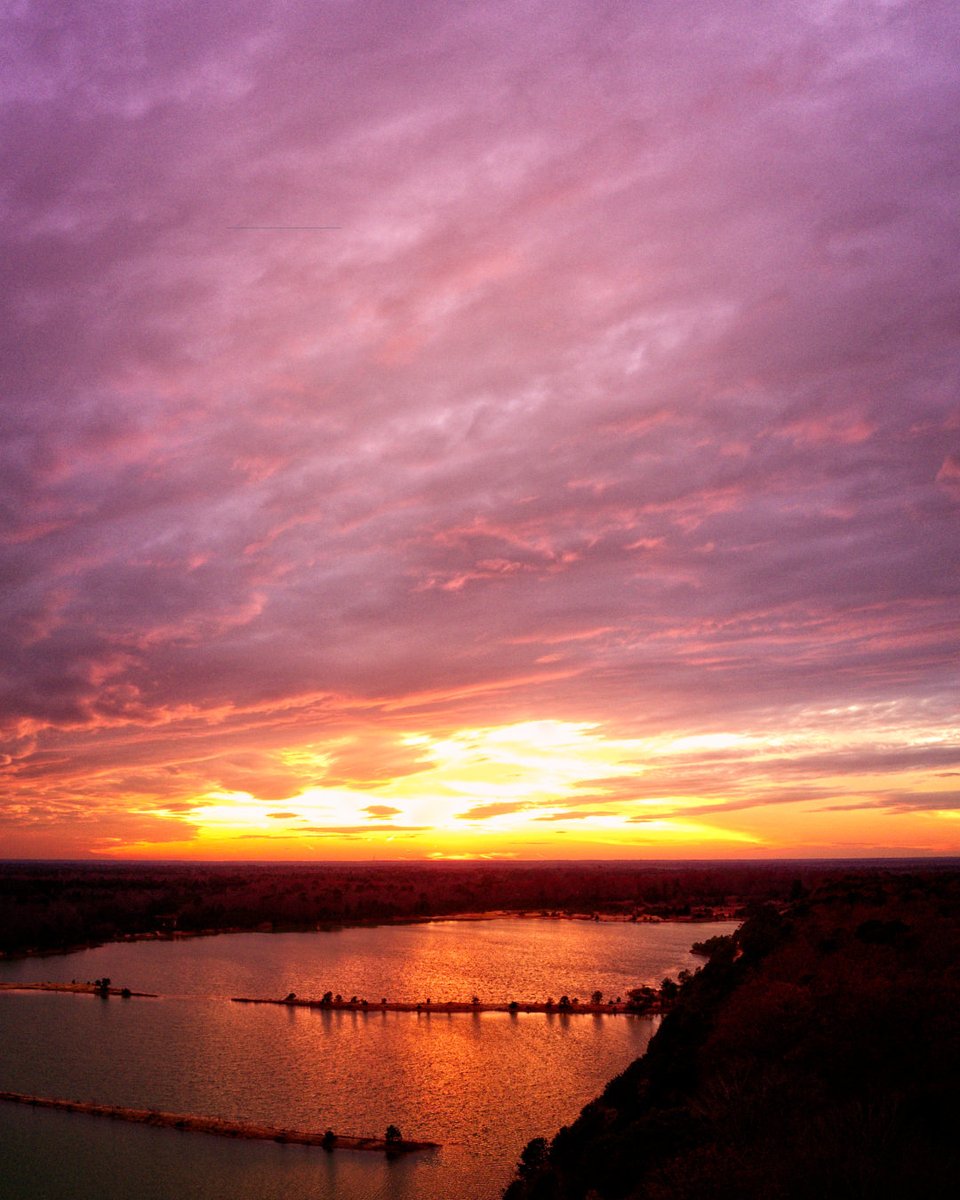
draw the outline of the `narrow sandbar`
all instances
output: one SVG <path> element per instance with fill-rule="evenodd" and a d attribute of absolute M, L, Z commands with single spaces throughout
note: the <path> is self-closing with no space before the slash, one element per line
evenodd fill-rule
<path fill-rule="evenodd" d="M 115 996 L 123 998 L 158 998 L 157 994 L 135 991 L 125 988 L 110 986 L 104 988 L 93 983 L 83 982 L 60 983 L 50 982 L 2 982 L 0 986 L 1 991 L 40 991 L 102 996 Z"/>
<path fill-rule="evenodd" d="M 598 1004 L 590 1002 L 579 1002 L 562 1005 L 558 1002 L 517 1001 L 505 1003 L 476 1003 L 461 1001 L 432 1001 L 428 1002 L 386 1001 L 369 1002 L 287 998 L 231 997 L 232 1002 L 244 1004 L 264 1004 L 361 1013 L 392 1012 L 448 1014 L 455 1013 L 471 1014 L 492 1012 L 513 1014 L 520 1013 L 539 1013 L 555 1015 L 653 1015 L 662 1011 L 661 1003 L 658 999 L 642 1010 L 628 1003 L 605 1002 Z"/>
<path fill-rule="evenodd" d="M 381 1152 L 391 1155 L 437 1148 L 439 1143 L 428 1141 L 403 1139 L 387 1141 L 383 1138 L 336 1134 L 331 1139 L 326 1131 L 293 1129 L 191 1114 L 178 1114 L 153 1110 L 144 1110 L 63 1099 L 33 1096 L 16 1092 L 0 1091 L 0 1100 L 30 1106 L 104 1117 L 157 1127 L 250 1140 L 262 1140 L 322 1147 L 329 1150 L 340 1149 Z"/>

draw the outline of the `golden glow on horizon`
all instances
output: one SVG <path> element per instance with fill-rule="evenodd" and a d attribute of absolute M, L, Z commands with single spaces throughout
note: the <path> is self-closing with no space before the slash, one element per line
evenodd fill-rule
<path fill-rule="evenodd" d="M 950 853 L 956 813 L 936 809 L 915 811 L 890 794 L 890 779 L 869 755 L 909 748 L 854 724 L 846 729 L 839 714 L 828 735 L 821 722 L 768 735 L 725 732 L 633 738 L 609 737 L 597 723 L 546 720 L 464 729 L 437 735 L 415 730 L 366 740 L 360 735 L 275 752 L 272 758 L 313 778 L 326 773 L 332 783 L 308 786 L 281 799 L 260 799 L 253 789 L 209 792 L 167 810 L 172 834 L 183 821 L 184 837 L 169 842 L 119 841 L 108 848 L 111 854 L 204 857 L 356 858 L 385 857 L 621 857 L 632 853 L 721 856 L 751 851 L 773 856 L 792 846 L 813 853 L 845 847 L 857 854 L 896 844 L 899 828 L 909 822 L 914 843 L 933 852 Z M 896 782 L 902 793 L 948 791 L 952 780 L 902 768 Z M 164 810 L 152 805 L 135 811 L 155 817 Z M 815 762 L 813 783 L 803 774 L 805 762 Z"/>
<path fill-rule="evenodd" d="M 375 786 L 314 786 L 281 801 L 265 801 L 248 792 L 217 792 L 198 797 L 187 813 L 177 813 L 196 827 L 194 850 L 244 843 L 247 853 L 281 843 L 304 850 L 329 849 L 331 840 L 376 848 L 401 841 L 421 855 L 522 854 L 522 843 L 564 855 L 572 833 L 581 849 L 702 843 L 757 845 L 760 839 L 747 832 L 684 818 L 676 809 L 703 802 L 699 797 L 670 794 L 642 795 L 645 759 L 671 752 L 694 752 L 698 747 L 739 745 L 745 740 L 734 735 L 662 741 L 606 738 L 595 724 L 545 720 L 459 731 L 439 738 L 423 733 L 402 734 L 395 741 L 419 755 L 423 768 Z M 330 763 L 330 752 L 304 747 L 282 753 L 283 762 L 313 768 Z"/>

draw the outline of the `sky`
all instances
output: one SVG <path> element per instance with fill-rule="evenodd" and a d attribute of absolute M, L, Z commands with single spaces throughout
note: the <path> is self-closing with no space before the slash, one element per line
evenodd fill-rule
<path fill-rule="evenodd" d="M 649 0 L 522 2 L 36 3 L 12 0 L 0 20 L 0 396 L 0 856 L 15 857 L 306 859 L 839 857 L 960 854 L 958 677 L 960 538 L 960 11 L 952 2 Z"/>

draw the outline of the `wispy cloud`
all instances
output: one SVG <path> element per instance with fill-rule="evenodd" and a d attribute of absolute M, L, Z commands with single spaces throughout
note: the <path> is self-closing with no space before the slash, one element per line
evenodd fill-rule
<path fill-rule="evenodd" d="M 174 4 L 150 20 L 122 3 L 64 9 L 39 0 L 3 24 L 0 421 L 1 800 L 15 828 L 49 830 L 11 843 L 10 853 L 86 852 L 81 814 L 123 839 L 178 828 L 206 795 L 236 791 L 283 804 L 318 786 L 367 790 L 370 817 L 393 780 L 428 775 L 432 760 L 407 737 L 549 720 L 596 723 L 610 739 L 795 728 L 803 713 L 896 710 L 875 731 L 901 730 L 892 747 L 786 750 L 754 778 L 745 756 L 700 750 L 645 776 L 635 798 L 683 792 L 683 803 L 774 806 L 774 779 L 812 795 L 833 774 L 917 772 L 955 763 L 960 426 L 956 321 L 960 22 L 949 5 L 733 3 L 622 4 L 603 13 L 578 0 L 544 16 L 522 5 L 287 6 L 274 18 L 252 3 Z M 593 811 L 635 788 L 631 771 L 622 786 L 580 788 Z M 462 811 L 513 803 L 509 794 Z"/>

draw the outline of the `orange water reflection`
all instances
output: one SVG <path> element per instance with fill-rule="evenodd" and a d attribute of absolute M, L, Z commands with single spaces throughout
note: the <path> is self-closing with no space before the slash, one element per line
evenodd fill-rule
<path fill-rule="evenodd" d="M 0 994 L 0 1087 L 13 1090 L 337 1130 L 346 1133 L 381 1133 L 388 1123 L 443 1144 L 441 1151 L 391 1174 L 393 1194 L 432 1198 L 498 1194 L 524 1142 L 574 1119 L 581 1106 L 643 1049 L 654 1025 L 638 1018 L 489 1013 L 456 1015 L 340 1011 L 235 1005 L 214 996 L 240 992 L 319 994 L 329 987 L 352 994 L 448 997 L 480 992 L 492 998 L 496 979 L 525 998 L 623 987 L 623 980 L 649 981 L 692 961 L 684 949 L 703 927 L 505 921 L 342 931 L 336 935 L 244 935 L 181 943 L 116 945 L 44 963 L 44 975 L 85 978 L 90 971 L 164 993 L 180 990 L 181 998 L 133 1002 L 105 1002 L 86 996 Z M 365 1200 L 378 1193 L 365 1167 L 360 1191 L 324 1159 L 335 1190 L 309 1195 Z M 2 964 L 0 978 L 18 977 L 27 964 Z"/>

